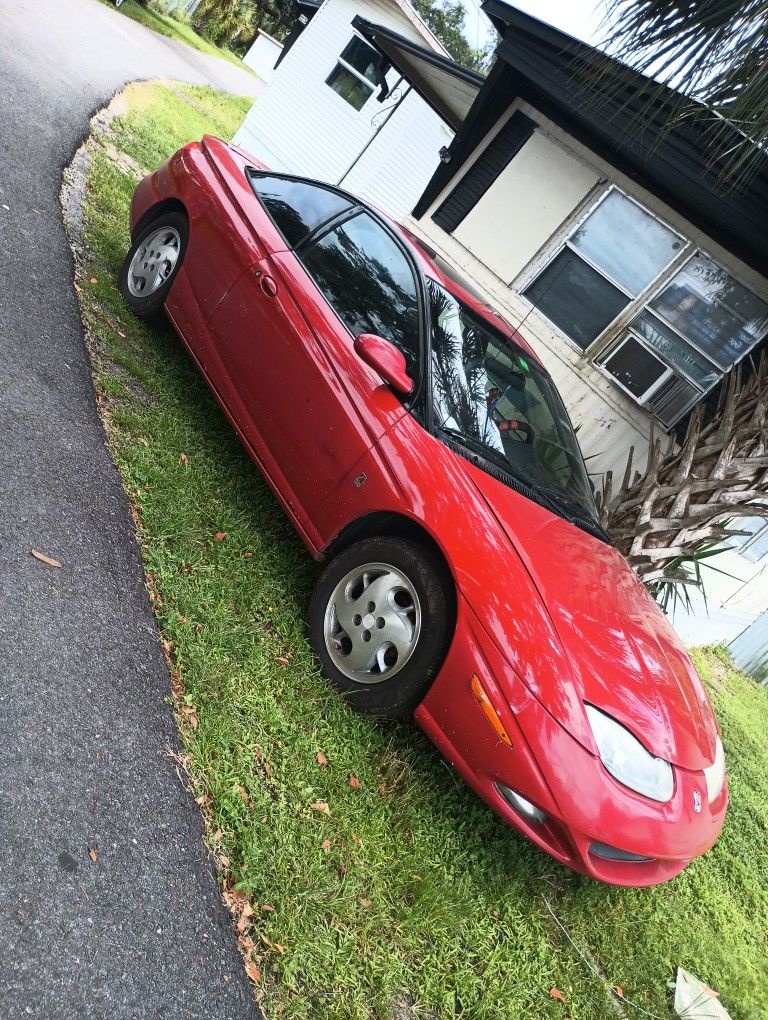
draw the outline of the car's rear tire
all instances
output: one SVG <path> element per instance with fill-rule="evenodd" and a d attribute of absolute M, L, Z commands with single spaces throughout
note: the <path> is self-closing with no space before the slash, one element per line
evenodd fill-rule
<path fill-rule="evenodd" d="M 409 716 L 428 691 L 446 655 L 454 629 L 454 583 L 444 563 L 426 546 L 408 539 L 384 536 L 361 540 L 345 549 L 326 566 L 312 594 L 309 612 L 310 641 L 326 678 L 346 697 L 351 707 L 362 713 L 391 717 Z"/>
<path fill-rule="evenodd" d="M 162 319 L 164 314 L 164 303 L 183 261 L 189 234 L 187 218 L 182 212 L 175 210 L 166 210 L 148 224 L 135 238 L 125 258 L 119 277 L 119 288 L 127 306 L 134 315 L 146 321 L 154 322 Z"/>

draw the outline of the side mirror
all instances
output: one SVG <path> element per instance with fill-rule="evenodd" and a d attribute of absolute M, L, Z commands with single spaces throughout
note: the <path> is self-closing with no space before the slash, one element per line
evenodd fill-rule
<path fill-rule="evenodd" d="M 414 384 L 407 372 L 405 357 L 399 349 L 389 341 L 379 336 L 372 334 L 361 334 L 354 342 L 354 348 L 360 359 L 372 368 L 398 393 L 407 397 L 413 390 Z"/>

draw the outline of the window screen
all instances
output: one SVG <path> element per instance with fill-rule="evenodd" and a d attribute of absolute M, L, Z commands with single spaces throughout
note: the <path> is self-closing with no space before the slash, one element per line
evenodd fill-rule
<path fill-rule="evenodd" d="M 566 247 L 560 253 L 525 291 L 526 297 L 553 322 L 563 330 L 584 351 L 629 302 L 629 298 L 575 254 L 571 249 Z"/>

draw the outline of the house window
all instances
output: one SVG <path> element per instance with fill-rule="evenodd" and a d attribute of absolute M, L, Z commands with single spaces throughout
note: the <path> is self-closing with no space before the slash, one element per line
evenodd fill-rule
<path fill-rule="evenodd" d="M 326 81 L 331 88 L 357 110 L 360 111 L 370 97 L 379 81 L 379 68 L 381 61 L 378 53 L 360 38 L 355 35 L 342 52 L 336 65 Z"/>
<path fill-rule="evenodd" d="M 613 188 L 567 239 L 563 248 L 523 293 L 584 351 L 635 297 L 644 291 L 672 260 L 685 243 L 684 239 L 617 190 Z"/>
<path fill-rule="evenodd" d="M 747 534 L 733 536 L 732 541 L 739 549 L 740 554 L 753 563 L 757 563 L 768 554 L 768 520 L 764 517 L 736 518 L 732 523 L 732 527 Z"/>
<path fill-rule="evenodd" d="M 524 290 L 525 296 L 584 352 L 599 338 L 614 331 L 614 340 L 598 352 L 594 360 L 601 370 L 669 429 L 768 332 L 768 305 L 670 227 L 613 187 L 572 233 L 555 256 Z"/>

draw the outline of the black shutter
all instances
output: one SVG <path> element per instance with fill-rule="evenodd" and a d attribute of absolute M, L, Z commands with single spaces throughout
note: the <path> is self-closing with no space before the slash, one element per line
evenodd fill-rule
<path fill-rule="evenodd" d="M 516 111 L 446 198 L 433 215 L 433 219 L 444 231 L 451 232 L 459 225 L 512 160 L 535 130 L 536 124 L 524 114 Z"/>

